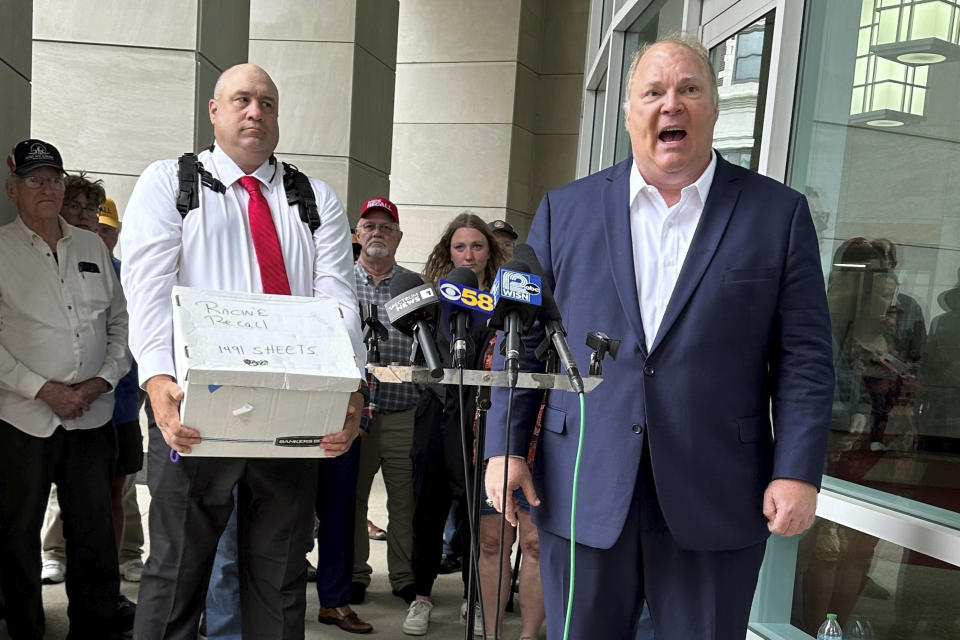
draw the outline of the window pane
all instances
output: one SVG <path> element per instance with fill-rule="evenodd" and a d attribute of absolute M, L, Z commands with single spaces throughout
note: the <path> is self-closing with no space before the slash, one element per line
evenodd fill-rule
<path fill-rule="evenodd" d="M 878 19 L 877 42 L 882 44 L 896 41 L 898 32 L 900 12 L 895 8 L 893 9 L 885 10 L 878 13 Z"/>
<path fill-rule="evenodd" d="M 960 607 L 956 601 L 960 589 L 960 569 L 925 555 L 820 518 L 802 538 L 799 547 L 791 622 L 813 637 L 828 612 L 837 614 L 845 640 L 905 640 L 909 639 L 952 640 L 960 637 Z"/>
<path fill-rule="evenodd" d="M 606 72 L 600 82 L 598 90 L 594 94 L 594 107 L 590 161 L 589 165 L 591 173 L 597 171 L 600 167 L 602 134 L 604 118 L 606 90 Z"/>
<path fill-rule="evenodd" d="M 931 37 L 943 39 L 949 39 L 949 32 L 951 13 L 954 9 L 950 6 L 953 2 L 927 2 L 925 3 L 918 3 L 915 7 L 913 18 L 913 27 L 912 38 L 917 39 Z"/>
<path fill-rule="evenodd" d="M 767 15 L 716 46 L 710 52 L 711 62 L 717 75 L 718 90 L 720 99 L 719 114 L 714 136 L 714 146 L 727 161 L 756 170 L 758 166 L 774 20 L 774 11 Z"/>
<path fill-rule="evenodd" d="M 748 81 L 755 81 L 759 79 L 761 68 L 761 58 L 758 54 L 753 56 L 739 57 L 737 58 L 734 77 L 734 82 L 738 83 Z"/>
<path fill-rule="evenodd" d="M 612 18 L 612 2 L 609 0 L 602 0 L 601 5 L 601 20 L 600 41 L 602 42 Z"/>
<path fill-rule="evenodd" d="M 759 55 L 762 51 L 763 47 L 763 29 L 749 30 L 749 29 L 740 33 L 737 38 L 737 56 Z"/>
<path fill-rule="evenodd" d="M 874 55 L 858 56 L 858 35 L 873 13 L 862 10 L 861 2 L 812 1 L 808 3 L 787 183 L 807 195 L 819 241 L 832 322 L 836 383 L 826 474 L 953 512 L 960 511 L 960 226 L 957 211 L 960 195 L 956 166 L 960 153 L 960 103 L 957 99 L 958 65 L 952 62 L 913 68 Z M 866 85 L 855 85 L 866 58 Z"/>
<path fill-rule="evenodd" d="M 626 88 L 629 68 L 633 53 L 643 45 L 677 31 L 681 26 L 683 6 L 683 0 L 656 1 L 632 23 L 624 33 L 624 55 L 621 72 L 621 86 L 618 100 L 621 104 Z M 631 153 L 629 136 L 625 128 L 623 111 L 621 107 L 618 111 L 618 122 L 615 149 L 614 162 L 625 160 Z"/>

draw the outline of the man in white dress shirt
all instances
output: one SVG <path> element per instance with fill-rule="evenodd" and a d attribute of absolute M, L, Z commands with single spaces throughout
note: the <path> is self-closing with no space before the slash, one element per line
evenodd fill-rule
<path fill-rule="evenodd" d="M 218 80 L 209 107 L 216 143 L 197 157 L 204 169 L 225 186 L 222 193 L 197 183 L 198 206 L 182 216 L 176 207 L 179 189 L 177 160 L 156 161 L 140 176 L 127 207 L 120 241 L 124 257 L 123 284 L 128 296 L 132 324 L 130 342 L 153 412 L 149 433 L 148 482 L 152 496 L 150 523 L 151 552 L 143 571 L 135 633 L 140 640 L 196 639 L 201 606 L 219 537 L 234 507 L 233 491 L 236 487 L 243 638 L 304 638 L 306 564 L 303 560 L 303 543 L 312 528 L 317 466 L 316 460 L 217 458 L 183 458 L 173 463 L 174 452 L 189 452 L 203 435 L 179 420 L 179 403 L 184 395 L 175 378 L 170 294 L 174 285 L 229 291 L 281 293 L 303 296 L 326 296 L 339 301 L 363 377 L 364 351 L 355 289 L 348 219 L 341 203 L 327 183 L 310 179 L 322 225 L 314 232 L 301 220 L 297 206 L 288 204 L 282 180 L 283 168 L 272 156 L 278 141 L 278 90 L 266 71 L 253 64 L 241 64 L 226 70 Z M 324 438 L 323 448 L 334 457 L 348 450 L 358 431 L 364 396 L 359 391 L 352 395 L 342 431 Z"/>
<path fill-rule="evenodd" d="M 129 366 L 126 305 L 106 247 L 94 233 L 73 227 L 59 217 L 64 193 L 63 162 L 57 149 L 39 139 L 19 142 L 8 159 L 7 195 L 18 209 L 18 218 L 0 228 L 0 395 L 0 580 L 7 600 L 7 627 L 12 639 L 42 639 L 44 631 L 40 570 L 40 528 L 52 481 L 58 486 L 66 541 L 69 636 L 71 640 L 114 638 L 119 630 L 130 630 L 132 619 L 118 620 L 116 613 L 119 578 L 110 504 L 110 489 L 117 452 L 116 435 L 112 419 L 114 400 L 112 391 Z"/>

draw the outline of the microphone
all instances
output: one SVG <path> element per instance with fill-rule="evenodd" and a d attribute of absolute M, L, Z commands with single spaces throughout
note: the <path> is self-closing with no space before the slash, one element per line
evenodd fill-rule
<path fill-rule="evenodd" d="M 390 284 L 391 299 L 385 305 L 389 322 L 400 331 L 414 339 L 415 345 L 423 355 L 426 366 L 432 378 L 440 378 L 443 374 L 443 369 L 433 336 L 438 318 L 439 305 L 435 289 L 432 285 L 423 283 L 422 279 L 414 273 L 402 272 L 394 276 Z"/>
<path fill-rule="evenodd" d="M 508 376 L 508 385 L 512 388 L 516 387 L 519 370 L 519 357 L 522 352 L 521 334 L 528 332 L 537 316 L 541 300 L 541 278 L 531 273 L 527 264 L 519 260 L 513 259 L 504 264 L 498 271 L 491 291 L 494 303 L 493 314 L 489 322 L 490 327 L 503 330 L 504 334 L 503 352 L 506 359 L 505 369 Z"/>
<path fill-rule="evenodd" d="M 565 338 L 567 334 L 562 324 L 562 317 L 548 282 L 541 280 L 542 304 L 540 310 L 540 320 L 545 330 L 547 337 L 551 342 L 567 374 L 574 392 L 579 394 L 584 392 L 583 379 Z M 527 243 L 520 243 L 514 246 L 514 254 L 516 258 L 525 262 L 529 265 L 531 272 L 543 278 L 543 271 L 539 261 L 533 249 Z"/>
<path fill-rule="evenodd" d="M 468 335 L 469 326 L 487 322 L 493 311 L 493 296 L 478 289 L 478 281 L 474 272 L 469 267 L 457 267 L 450 271 L 446 278 L 439 280 L 438 285 L 442 322 L 445 333 L 451 340 L 451 350 L 456 368 L 464 368 L 467 355 L 474 350 Z"/>
<path fill-rule="evenodd" d="M 376 304 L 365 304 L 361 303 L 360 308 L 363 330 L 363 341 L 367 348 L 367 363 L 379 364 L 380 360 L 380 355 L 379 346 L 380 342 L 387 340 L 389 336 L 388 329 L 378 320 L 378 308 Z"/>

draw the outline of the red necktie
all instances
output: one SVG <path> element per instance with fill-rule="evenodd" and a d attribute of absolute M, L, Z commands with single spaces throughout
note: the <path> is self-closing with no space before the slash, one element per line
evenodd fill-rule
<path fill-rule="evenodd" d="M 252 176 L 242 176 L 239 181 L 249 194 L 248 213 L 250 228 L 261 276 L 263 292 L 270 294 L 290 295 L 290 288 L 279 241 L 268 204 L 261 191 L 259 180 Z"/>

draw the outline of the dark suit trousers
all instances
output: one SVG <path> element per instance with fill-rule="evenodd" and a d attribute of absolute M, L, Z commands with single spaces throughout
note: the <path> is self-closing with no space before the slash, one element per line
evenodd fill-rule
<path fill-rule="evenodd" d="M 234 508 L 233 487 L 237 486 L 238 539 L 243 637 L 260 640 L 303 639 L 304 633 L 306 567 L 303 542 L 311 536 L 318 461 L 289 459 L 183 458 L 171 463 L 170 449 L 151 419 L 149 434 L 148 483 L 152 495 L 149 519 L 151 548 L 140 585 L 135 630 L 136 640 L 196 640 L 199 619 L 219 538 Z"/>
<path fill-rule="evenodd" d="M 336 458 L 320 460 L 315 510 L 319 523 L 317 542 L 318 548 L 317 589 L 321 607 L 333 608 L 346 605 L 353 570 L 354 552 L 354 528 L 358 477 L 362 439 L 358 436 L 347 452 Z"/>
<path fill-rule="evenodd" d="M 649 606 L 656 640 L 743 640 L 766 542 L 743 549 L 728 551 L 690 551 L 677 546 L 664 521 L 653 483 L 652 471 L 645 447 L 632 503 L 621 535 L 611 549 L 598 549 L 577 544 L 574 604 L 570 637 L 577 639 L 632 640 L 645 598 Z M 562 639 L 568 593 L 570 548 L 568 540 L 540 529 L 540 562 L 546 612 L 548 640 Z"/>
<path fill-rule="evenodd" d="M 60 427 L 47 439 L 31 436 L 0 420 L 0 578 L 7 603 L 6 613 L 8 629 L 11 638 L 29 640 L 42 638 L 45 624 L 41 593 L 40 529 L 52 481 L 57 485 L 66 542 L 68 613 L 71 638 L 88 639 L 109 637 L 115 617 L 119 578 L 110 503 L 110 490 L 116 459 L 116 433 L 112 422 L 99 428 L 68 431 Z"/>

